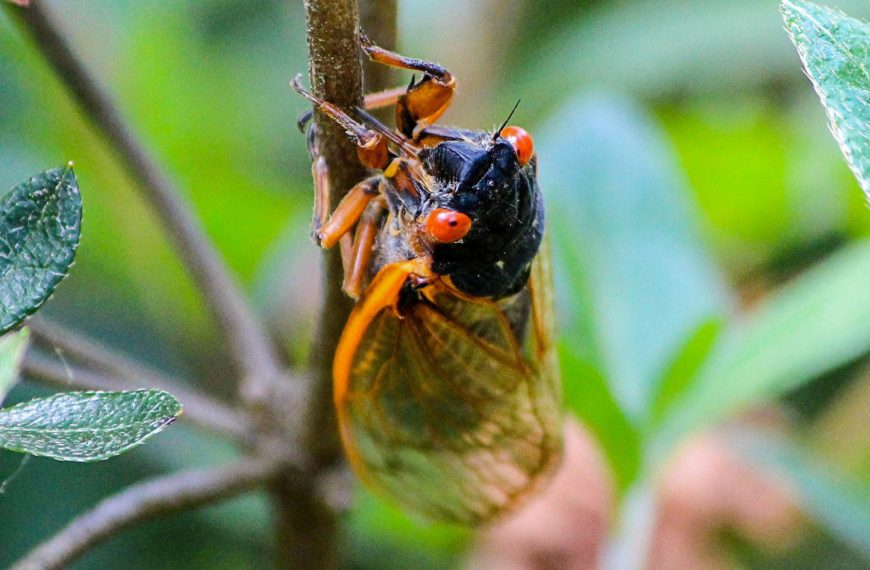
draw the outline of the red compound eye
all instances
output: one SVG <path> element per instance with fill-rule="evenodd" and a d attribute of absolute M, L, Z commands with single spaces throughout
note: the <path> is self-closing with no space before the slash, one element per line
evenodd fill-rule
<path fill-rule="evenodd" d="M 514 126 L 508 126 L 500 131 L 500 136 L 507 140 L 513 147 L 516 153 L 520 165 L 526 165 L 531 159 L 534 152 L 533 141 L 532 137 L 527 131 L 520 127 Z"/>
<path fill-rule="evenodd" d="M 468 215 L 441 207 L 430 212 L 425 223 L 425 231 L 435 240 L 442 243 L 452 243 L 461 239 L 467 234 L 470 229 L 472 221 Z"/>

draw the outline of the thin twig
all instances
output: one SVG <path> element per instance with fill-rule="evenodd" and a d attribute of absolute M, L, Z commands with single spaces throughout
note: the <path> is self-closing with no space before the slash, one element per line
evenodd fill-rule
<path fill-rule="evenodd" d="M 72 358 L 88 367 L 131 381 L 172 392 L 182 389 L 180 381 L 157 371 L 123 354 L 119 349 L 110 347 L 82 333 L 67 328 L 57 322 L 40 315 L 29 320 L 27 324 L 37 344 L 44 344 L 47 349 L 56 350 L 63 356 Z"/>
<path fill-rule="evenodd" d="M 276 477 L 285 466 L 278 461 L 262 459 L 246 459 L 225 467 L 194 470 L 173 474 L 135 485 L 103 501 L 90 511 L 76 518 L 58 533 L 38 546 L 13 566 L 13 570 L 42 570 L 60 568 L 68 564 L 91 548 L 132 525 L 167 514 L 192 509 L 231 498 L 265 484 Z"/>
<path fill-rule="evenodd" d="M 253 426 L 245 416 L 223 404 L 208 397 L 183 388 L 175 384 L 168 385 L 152 381 L 147 377 L 135 379 L 124 376 L 109 376 L 79 367 L 68 368 L 56 357 L 47 357 L 30 350 L 25 357 L 22 368 L 23 374 L 32 379 L 62 389 L 117 391 L 147 388 L 161 389 L 170 393 L 181 402 L 184 409 L 182 419 L 188 420 L 192 423 L 243 445 L 250 446 L 256 437 Z"/>
<path fill-rule="evenodd" d="M 244 383 L 272 382 L 282 370 L 270 340 L 234 279 L 176 186 L 152 158 L 130 128 L 115 105 L 80 59 L 76 56 L 41 0 L 32 0 L 29 7 L 6 6 L 17 18 L 86 114 L 105 138 L 143 195 L 153 206 L 161 218 L 182 259 L 202 293 L 218 324 L 224 344 L 228 347 Z M 251 386 L 253 393 L 259 392 L 255 386 Z"/>

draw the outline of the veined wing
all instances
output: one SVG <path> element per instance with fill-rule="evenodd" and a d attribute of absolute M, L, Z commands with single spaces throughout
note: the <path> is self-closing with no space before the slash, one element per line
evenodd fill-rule
<path fill-rule="evenodd" d="M 432 519 L 472 524 L 488 521 L 516 506 L 546 479 L 561 457 L 561 411 L 558 380 L 546 349 L 550 333 L 542 339 L 541 295 L 532 284 L 531 288 L 498 303 L 464 299 L 437 285 L 430 288 L 428 294 L 404 307 L 400 318 L 389 308 L 382 310 L 370 322 L 354 351 L 346 384 L 336 402 L 344 446 L 352 465 L 362 479 L 408 509 Z M 529 342 L 521 342 L 527 327 L 530 331 Z M 530 304 L 532 323 L 528 325 Z"/>

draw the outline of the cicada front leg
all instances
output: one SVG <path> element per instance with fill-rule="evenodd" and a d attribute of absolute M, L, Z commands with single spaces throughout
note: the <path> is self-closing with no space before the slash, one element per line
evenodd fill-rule
<path fill-rule="evenodd" d="M 312 126 L 309 131 L 308 145 L 312 160 L 312 172 L 314 183 L 314 212 L 312 222 L 312 237 L 318 245 L 328 249 L 340 241 L 354 226 L 359 220 L 372 198 L 378 195 L 381 176 L 373 176 L 362 181 L 351 188 L 330 215 L 329 210 L 332 193 L 326 161 L 319 153 L 316 127 Z M 297 76 L 291 84 L 296 91 L 307 99 L 319 110 L 342 127 L 356 144 L 360 160 L 367 168 L 382 169 L 391 161 L 386 138 L 381 134 L 367 127 L 336 106 L 315 96 L 302 87 Z M 350 248 L 342 247 L 343 262 L 346 268 L 351 267 Z M 311 117 L 303 115 L 299 120 L 299 124 L 302 129 Z"/>
<path fill-rule="evenodd" d="M 352 117 L 339 107 L 312 94 L 301 85 L 299 75 L 291 83 L 292 89 L 310 101 L 318 110 L 341 126 L 357 146 L 358 157 L 365 167 L 375 169 L 383 169 L 388 165 L 390 158 L 387 139 L 383 134 L 368 127 Z M 316 130 L 313 137 L 309 141 L 309 146 L 316 149 Z"/>
<path fill-rule="evenodd" d="M 407 92 L 407 87 L 397 87 L 365 95 L 363 107 L 366 110 L 376 110 L 395 105 L 398 103 L 400 97 Z M 308 109 L 297 117 L 297 125 L 302 133 L 306 133 L 306 126 L 313 116 L 313 109 Z"/>
<path fill-rule="evenodd" d="M 411 83 L 396 102 L 396 121 L 398 130 L 406 136 L 416 140 L 423 129 L 435 123 L 450 105 L 455 89 L 455 80 L 451 73 L 440 65 L 426 61 L 403 56 L 375 45 L 364 33 L 360 32 L 361 47 L 372 61 L 399 68 L 423 72 L 421 81 Z"/>
<path fill-rule="evenodd" d="M 382 186 L 385 180 L 382 174 L 369 177 L 353 186 L 330 214 L 329 210 L 332 192 L 327 164 L 319 152 L 316 127 L 312 125 L 309 131 L 309 149 L 312 159 L 312 169 L 315 191 L 312 237 L 319 246 L 328 249 L 339 243 L 345 275 L 342 289 L 354 299 L 359 296 L 368 272 L 374 242 L 387 211 L 387 205 L 382 193 Z M 383 170 L 387 168 L 391 158 L 384 134 L 369 128 L 338 107 L 313 95 L 302 87 L 297 77 L 292 83 L 294 89 L 313 103 L 315 107 L 340 125 L 357 145 L 359 159 L 367 168 Z M 393 104 L 402 93 L 399 89 L 374 94 L 366 100 L 366 108 L 376 108 Z M 300 117 L 299 124 L 302 129 L 311 116 Z M 354 226 L 356 230 L 352 241 L 350 236 Z"/>
<path fill-rule="evenodd" d="M 346 194 L 316 235 L 316 239 L 322 248 L 329 249 L 334 245 L 357 224 L 372 199 L 378 196 L 382 175 L 376 175 L 357 184 Z"/>

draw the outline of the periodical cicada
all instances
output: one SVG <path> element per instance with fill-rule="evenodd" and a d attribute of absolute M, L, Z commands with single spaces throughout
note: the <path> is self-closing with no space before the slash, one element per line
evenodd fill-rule
<path fill-rule="evenodd" d="M 295 79 L 292 86 L 321 112 L 339 123 L 356 143 L 362 164 L 378 173 L 354 185 L 330 215 L 326 164 L 318 153 L 316 128 L 308 132 L 315 184 L 313 237 L 325 249 L 341 243 L 345 269 L 344 291 L 358 300 L 344 328 L 333 362 L 334 398 L 346 457 L 361 480 L 409 510 L 435 520 L 472 525 L 490 521 L 518 506 L 548 478 L 562 456 L 560 385 L 554 351 L 550 268 L 543 241 L 544 213 L 531 137 L 522 128 L 506 126 L 491 132 L 454 129 L 434 125 L 450 103 L 456 85 L 453 76 L 438 64 L 407 58 L 375 45 L 360 33 L 362 49 L 375 62 L 423 73 L 406 88 L 367 95 L 365 108 L 341 109 L 308 93 Z M 389 129 L 366 111 L 396 105 L 396 130 Z"/>

